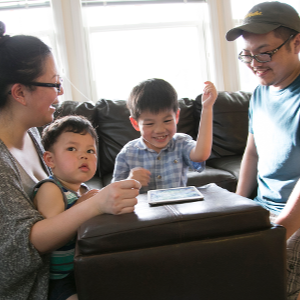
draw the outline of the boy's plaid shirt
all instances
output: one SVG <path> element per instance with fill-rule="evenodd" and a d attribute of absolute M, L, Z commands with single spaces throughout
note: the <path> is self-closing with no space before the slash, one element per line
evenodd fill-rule
<path fill-rule="evenodd" d="M 143 187 L 140 192 L 144 193 L 152 189 L 160 189 L 186 186 L 187 180 L 187 171 L 190 168 L 199 172 L 203 171 L 205 167 L 205 162 L 197 163 L 191 161 L 189 157 L 191 151 L 195 146 L 196 142 L 188 135 L 177 132 L 167 146 L 158 153 L 151 149 L 147 148 L 142 138 L 135 139 L 126 144 L 117 156 L 115 162 L 115 167 L 112 181 L 117 181 L 125 179 L 129 176 L 130 170 L 137 167 L 145 168 L 151 172 L 151 177 L 149 185 L 147 187 Z"/>

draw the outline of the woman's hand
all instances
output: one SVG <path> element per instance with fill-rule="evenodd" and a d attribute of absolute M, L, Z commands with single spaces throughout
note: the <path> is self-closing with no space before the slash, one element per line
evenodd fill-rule
<path fill-rule="evenodd" d="M 141 188 L 141 184 L 137 181 L 132 179 L 130 180 L 124 180 L 112 183 L 105 187 L 96 194 L 93 198 L 95 202 L 94 202 L 100 214 L 105 213 L 116 214 L 114 215 L 120 214 L 129 213 L 134 211 L 134 206 L 138 203 L 136 198 L 139 194 L 139 189 Z"/>

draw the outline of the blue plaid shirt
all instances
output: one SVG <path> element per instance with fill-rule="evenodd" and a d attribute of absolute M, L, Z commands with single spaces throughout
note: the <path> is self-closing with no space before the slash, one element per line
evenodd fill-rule
<path fill-rule="evenodd" d="M 145 194 L 148 190 L 157 189 L 172 188 L 186 186 L 187 180 L 187 171 L 190 168 L 199 172 L 203 171 L 205 167 L 205 162 L 197 163 L 190 160 L 190 152 L 195 146 L 196 142 L 188 135 L 180 133 L 176 133 L 166 147 L 160 151 L 160 153 L 148 148 L 143 141 L 142 137 L 129 142 L 123 148 L 117 156 L 115 162 L 115 166 L 113 174 L 112 182 L 122 180 L 128 178 L 131 169 L 138 167 L 145 168 L 151 172 L 150 184 L 146 187 L 143 187 L 140 192 Z"/>

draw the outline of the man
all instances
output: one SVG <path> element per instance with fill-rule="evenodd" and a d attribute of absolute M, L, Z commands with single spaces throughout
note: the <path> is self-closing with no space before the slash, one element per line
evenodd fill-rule
<path fill-rule="evenodd" d="M 285 3 L 275 2 L 265 2 L 254 6 L 245 17 L 243 25 L 229 30 L 226 35 L 227 41 L 232 41 L 242 35 L 245 47 L 239 54 L 239 58 L 246 66 L 250 68 L 260 83 L 253 93 L 249 109 L 249 132 L 247 144 L 241 166 L 239 182 L 237 188 L 237 194 L 248 197 L 258 183 L 257 195 L 254 200 L 270 211 L 271 220 L 276 223 L 284 225 L 287 229 L 288 289 L 289 300 L 300 299 L 300 270 L 300 244 L 300 230 L 293 234 L 300 226 L 300 183 L 296 185 L 300 175 L 300 168 L 298 164 L 300 159 L 300 63 L 298 55 L 300 51 L 300 19 L 295 9 Z"/>

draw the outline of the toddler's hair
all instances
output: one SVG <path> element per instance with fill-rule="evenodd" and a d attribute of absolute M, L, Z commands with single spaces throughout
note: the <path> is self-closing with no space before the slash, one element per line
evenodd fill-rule
<path fill-rule="evenodd" d="M 75 115 L 68 115 L 70 116 L 65 116 L 57 119 L 46 127 L 44 129 L 42 133 L 42 143 L 46 151 L 51 151 L 52 146 L 55 144 L 58 138 L 62 133 L 66 132 L 70 132 L 77 133 L 83 135 L 89 133 L 95 141 L 97 145 L 98 139 L 96 131 L 89 120 L 83 116 Z"/>
<path fill-rule="evenodd" d="M 166 81 L 162 79 L 153 78 L 144 81 L 140 83 L 132 89 L 131 93 L 127 101 L 127 106 L 130 111 L 132 117 L 137 120 L 143 111 L 149 111 L 152 113 L 157 113 L 164 110 L 172 110 L 176 113 L 179 106 L 177 93 L 171 84 Z"/>

